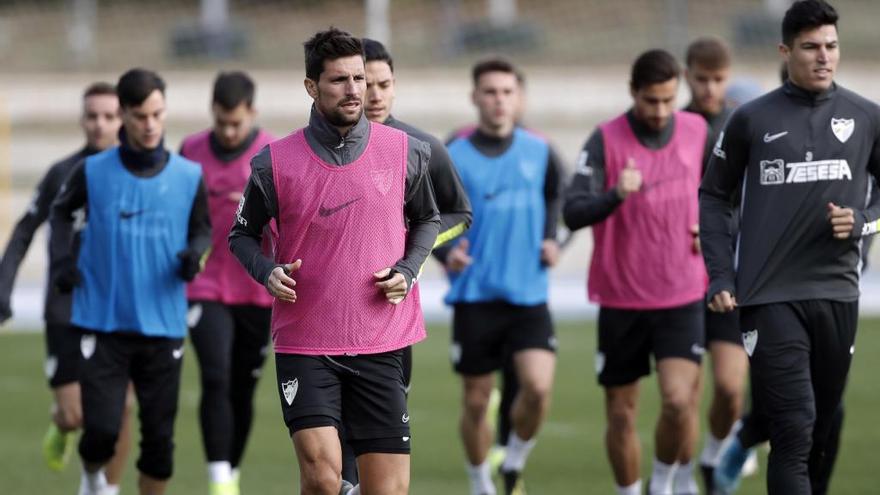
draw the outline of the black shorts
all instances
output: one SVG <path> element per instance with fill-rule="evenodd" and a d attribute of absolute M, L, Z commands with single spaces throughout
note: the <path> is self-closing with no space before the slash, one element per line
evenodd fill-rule
<path fill-rule="evenodd" d="M 357 455 L 368 453 L 395 453 L 410 454 L 410 431 L 402 360 L 403 350 L 383 353 L 348 356 L 319 356 L 276 353 L 276 370 L 283 417 L 291 435 L 303 429 L 325 426 L 344 427 L 345 435 Z"/>
<path fill-rule="evenodd" d="M 714 341 L 727 342 L 737 345 L 742 346 L 742 334 L 740 326 L 740 311 L 738 308 L 731 312 L 725 313 L 719 313 L 711 311 L 706 307 L 705 314 L 706 340 L 707 346 Z"/>
<path fill-rule="evenodd" d="M 46 359 L 44 369 L 50 387 L 55 388 L 78 381 L 78 372 L 81 352 L 80 348 L 82 332 L 78 329 L 68 324 L 47 322 L 45 335 L 46 351 Z"/>
<path fill-rule="evenodd" d="M 653 310 L 635 310 L 601 307 L 598 319 L 598 348 L 595 362 L 599 383 L 604 386 L 627 385 L 650 373 L 650 358 L 652 353 L 656 362 L 666 358 L 685 358 L 700 364 L 705 351 L 704 312 L 704 301 L 700 301 L 673 308 Z"/>
<path fill-rule="evenodd" d="M 543 349 L 556 353 L 557 344 L 550 313 L 546 304 L 531 306 L 514 305 L 504 302 L 488 302 L 484 303 L 459 303 L 454 306 L 453 333 L 450 354 L 454 370 L 462 375 L 483 375 L 502 368 L 505 361 L 516 352 L 528 349 Z"/>

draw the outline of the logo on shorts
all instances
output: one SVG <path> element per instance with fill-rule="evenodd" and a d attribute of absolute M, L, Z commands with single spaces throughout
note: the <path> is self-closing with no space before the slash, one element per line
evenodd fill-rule
<path fill-rule="evenodd" d="M 850 348 L 850 354 L 853 355 L 854 355 L 854 351 L 855 351 L 854 345 L 853 344 Z"/>
<path fill-rule="evenodd" d="M 751 330 L 751 331 L 743 333 L 742 338 L 744 347 L 747 353 L 750 358 L 752 356 L 758 340 L 758 330 L 756 329 Z"/>
<path fill-rule="evenodd" d="M 46 359 L 44 365 L 44 371 L 47 379 L 51 379 L 54 377 L 57 370 L 58 363 L 57 358 L 53 355 L 49 355 Z"/>
<path fill-rule="evenodd" d="M 457 342 L 453 342 L 450 347 L 450 358 L 453 364 L 457 364 L 460 362 L 462 353 L 461 345 Z"/>
<path fill-rule="evenodd" d="M 175 360 L 180 360 L 182 357 L 184 353 L 184 345 L 182 345 L 178 348 L 172 350 L 172 355 Z"/>
<path fill-rule="evenodd" d="M 408 436 L 404 436 L 403 438 L 402 436 L 402 441 L 404 442 L 408 442 L 410 439 L 410 437 Z"/>
<path fill-rule="evenodd" d="M 548 344 L 549 348 L 555 351 L 558 349 L 558 340 L 556 336 L 552 336 L 548 338 Z"/>
<path fill-rule="evenodd" d="M 695 343 L 691 345 L 691 353 L 697 356 L 703 356 L 706 350 L 705 347 L 704 347 L 697 343 Z"/>
<path fill-rule="evenodd" d="M 203 306 L 200 304 L 195 304 L 188 309 L 186 317 L 187 326 L 191 329 L 196 327 L 200 320 L 202 316 L 203 312 Z"/>
<path fill-rule="evenodd" d="M 406 424 L 409 422 L 410 418 L 410 416 L 406 412 L 402 415 L 401 419 L 402 423 Z"/>
<path fill-rule="evenodd" d="M 600 352 L 596 352 L 595 357 L 595 363 L 594 361 L 595 369 L 597 374 L 601 374 L 604 369 L 605 365 L 605 361 L 606 361 L 604 353 Z"/>
<path fill-rule="evenodd" d="M 96 336 L 93 334 L 87 334 L 82 336 L 80 343 L 80 347 L 81 353 L 84 359 L 88 360 L 94 353 L 96 346 Z"/>
<path fill-rule="evenodd" d="M 283 394 L 286 401 L 288 405 L 292 405 L 292 401 L 293 402 L 298 390 L 298 379 L 295 379 L 284 382 L 281 385 Z"/>

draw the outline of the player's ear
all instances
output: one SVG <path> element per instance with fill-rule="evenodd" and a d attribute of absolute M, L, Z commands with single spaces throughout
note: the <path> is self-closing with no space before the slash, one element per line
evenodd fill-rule
<path fill-rule="evenodd" d="M 787 64 L 788 61 L 790 56 L 791 50 L 785 43 L 779 43 L 778 48 L 778 50 L 783 59 Z"/>
<path fill-rule="evenodd" d="M 312 99 L 317 99 L 318 93 L 317 82 L 308 78 L 304 78 L 304 86 L 307 92 Z"/>

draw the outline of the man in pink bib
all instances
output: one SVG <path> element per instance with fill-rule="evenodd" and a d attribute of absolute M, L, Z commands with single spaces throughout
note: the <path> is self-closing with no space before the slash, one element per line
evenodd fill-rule
<path fill-rule="evenodd" d="M 282 411 L 299 460 L 301 493 L 308 494 L 407 494 L 409 486 L 410 431 L 402 367 L 402 349 L 423 339 L 426 334 L 415 280 L 435 241 L 441 223 L 428 174 L 430 146 L 395 129 L 371 122 L 362 114 L 366 82 L 362 41 L 333 28 L 318 33 L 305 43 L 306 75 L 305 88 L 314 102 L 308 126 L 268 145 L 252 161 L 252 171 L 229 238 L 230 248 L 249 273 L 274 296 L 271 326 Z M 339 428 L 343 427 L 357 457 L 360 485 L 349 488 L 342 485 Z M 275 218 L 279 232 L 274 261 L 263 256 L 260 245 L 264 226 Z"/>
<path fill-rule="evenodd" d="M 657 424 L 654 465 L 649 494 L 696 494 L 698 490 L 692 474 L 698 409 L 697 405 L 701 358 L 704 351 L 704 317 L 703 300 L 707 279 L 697 240 L 698 190 L 704 157 L 708 155 L 707 126 L 702 116 L 674 110 L 680 75 L 679 65 L 669 53 L 658 49 L 643 53 L 632 66 L 630 89 L 634 104 L 629 111 L 599 126 L 581 152 L 563 210 L 564 220 L 572 231 L 592 224 L 595 244 L 589 274 L 589 298 L 600 305 L 596 362 L 599 383 L 605 388 L 607 424 L 606 443 L 619 494 L 636 495 L 642 493 L 639 476 L 640 450 L 636 427 L 639 378 L 650 374 L 651 354 L 656 364 L 663 407 Z"/>

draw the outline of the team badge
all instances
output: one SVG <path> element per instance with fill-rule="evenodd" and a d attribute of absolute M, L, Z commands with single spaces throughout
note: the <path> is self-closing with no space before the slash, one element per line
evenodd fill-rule
<path fill-rule="evenodd" d="M 758 338 L 758 330 L 756 329 L 751 330 L 751 331 L 743 333 L 742 338 L 744 347 L 748 355 L 748 356 L 752 356 L 757 344 Z"/>
<path fill-rule="evenodd" d="M 297 393 L 298 389 L 298 379 L 294 379 L 288 381 L 281 384 L 284 397 L 288 405 L 292 405 L 292 403 Z"/>
<path fill-rule="evenodd" d="M 371 170 L 371 177 L 374 184 L 383 196 L 387 194 L 391 187 L 393 179 L 394 172 L 392 168 L 386 168 L 388 169 L 376 170 Z"/>
<path fill-rule="evenodd" d="M 93 334 L 87 334 L 82 336 L 80 343 L 80 347 L 81 353 L 84 359 L 88 360 L 94 353 L 96 346 L 96 336 Z"/>
<path fill-rule="evenodd" d="M 781 159 L 774 160 L 762 160 L 760 163 L 760 183 L 763 185 L 772 185 L 783 184 L 785 181 L 785 162 Z"/>
<path fill-rule="evenodd" d="M 835 136 L 841 143 L 845 143 L 850 138 L 853 133 L 855 124 L 854 119 L 841 119 L 831 118 L 831 129 Z"/>
<path fill-rule="evenodd" d="M 50 354 L 45 361 L 44 366 L 44 371 L 47 379 L 51 379 L 54 377 L 57 370 L 58 362 L 56 357 Z"/>

